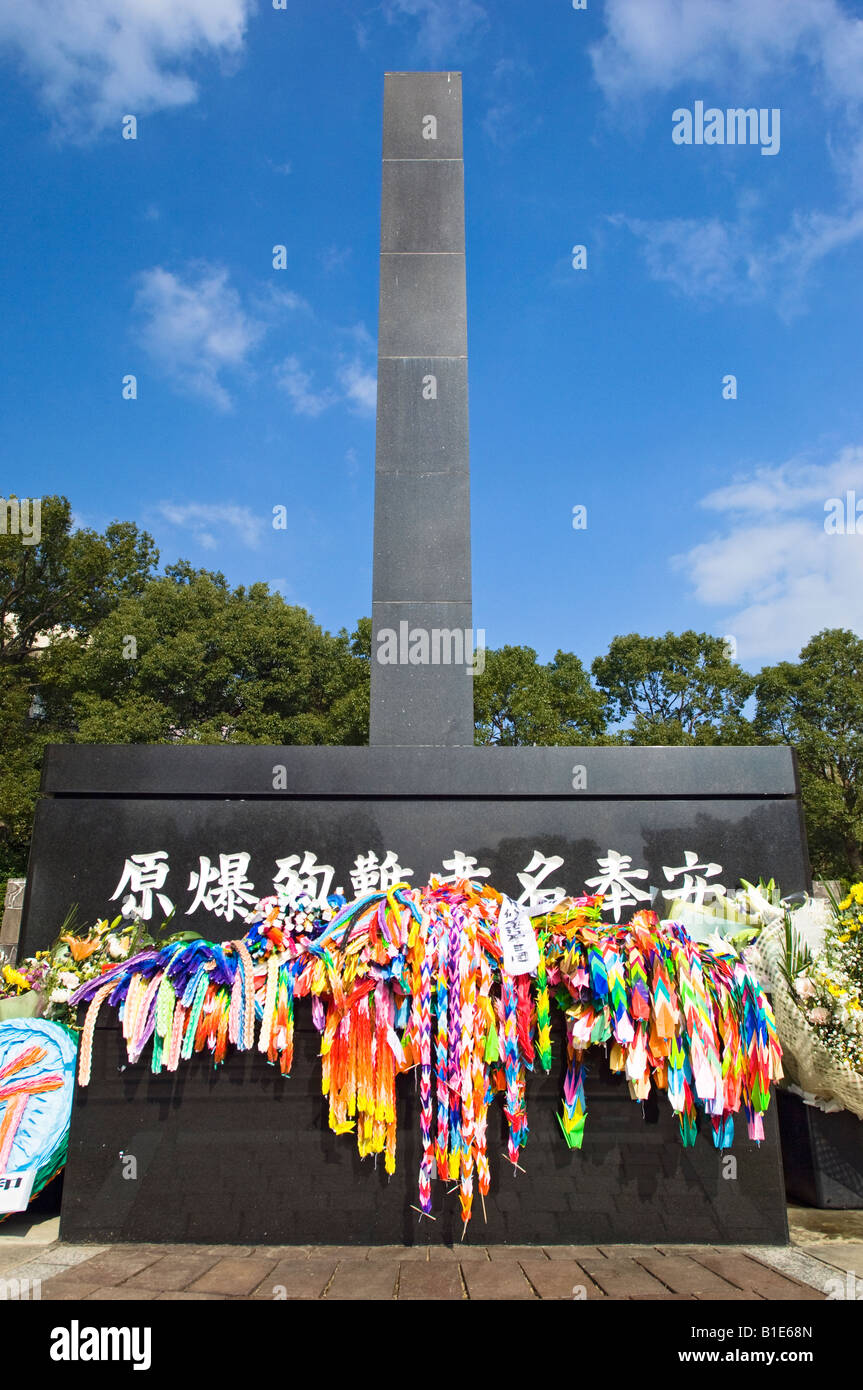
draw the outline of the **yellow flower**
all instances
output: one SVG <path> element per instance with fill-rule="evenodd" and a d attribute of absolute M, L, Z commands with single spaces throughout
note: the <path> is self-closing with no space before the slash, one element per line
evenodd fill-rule
<path fill-rule="evenodd" d="M 27 992 L 32 988 L 26 977 L 9 965 L 5 965 L 3 971 L 4 978 L 8 984 L 15 986 L 19 992 Z"/>
<path fill-rule="evenodd" d="M 851 887 L 849 895 L 857 905 L 863 905 L 863 882 L 855 884 Z"/>

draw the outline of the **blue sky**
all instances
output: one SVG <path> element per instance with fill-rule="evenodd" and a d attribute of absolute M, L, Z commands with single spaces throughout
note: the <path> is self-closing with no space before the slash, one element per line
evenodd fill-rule
<path fill-rule="evenodd" d="M 244 584 L 263 578 L 334 630 L 370 613 L 382 88 L 385 70 L 459 69 L 464 75 L 472 473 L 474 622 L 491 646 L 527 642 L 548 660 L 559 646 L 589 661 L 619 632 L 696 628 L 733 636 L 745 667 L 791 657 L 823 626 L 863 627 L 863 534 L 824 533 L 825 501 L 863 487 L 863 11 L 842 0 L 588 0 L 586 11 L 557 0 L 385 0 L 379 5 L 327 0 L 132 0 L 31 0 L 0 15 L 5 268 L 0 331 L 4 388 L 0 493 L 66 493 L 82 525 L 130 518 L 154 533 L 165 564 L 182 555 Z M 780 151 L 763 156 L 758 145 L 675 145 L 671 114 L 695 105 L 781 110 Z M 272 530 L 273 506 L 288 506 L 289 530 Z M 138 400 L 121 399 L 125 374 L 137 376 Z M 573 245 L 587 246 L 587 270 L 572 269 Z M 587 530 L 572 530 L 572 508 L 587 506 Z M 287 269 L 272 269 L 272 247 L 287 246 Z M 137 116 L 137 140 L 122 139 L 124 115 Z M 725 375 L 737 376 L 737 400 L 722 399 Z"/>

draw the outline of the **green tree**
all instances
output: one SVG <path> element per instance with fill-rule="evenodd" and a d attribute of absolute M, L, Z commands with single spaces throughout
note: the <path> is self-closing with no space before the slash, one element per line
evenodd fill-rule
<path fill-rule="evenodd" d="M 181 561 L 147 583 L 140 594 L 121 599 L 85 640 L 77 635 L 55 641 L 42 663 L 40 692 L 52 725 L 67 728 L 76 742 L 225 742 L 290 744 L 359 743 L 367 741 L 369 662 L 363 651 L 363 633 L 331 635 L 319 627 L 304 609 L 288 605 L 264 583 L 231 589 L 222 574 L 195 569 Z"/>
<path fill-rule="evenodd" d="M 487 651 L 484 672 L 474 678 L 474 702 L 476 741 L 481 744 L 518 745 L 569 745 L 594 742 L 605 730 L 604 701 L 593 687 L 579 659 L 572 654 L 558 651 L 552 663 L 539 665 L 535 649 L 522 646 L 505 646 L 499 649 Z"/>
<path fill-rule="evenodd" d="M 753 690 L 754 680 L 730 659 L 724 640 L 690 630 L 678 635 L 668 632 L 662 637 L 646 637 L 636 634 L 614 637 L 606 656 L 595 658 L 591 669 L 596 683 L 606 698 L 610 719 L 615 722 L 632 721 L 624 734 L 632 744 L 704 744 L 752 742 L 752 730 L 742 711 Z"/>
<path fill-rule="evenodd" d="M 42 499 L 39 529 L 31 545 L 18 533 L 0 534 L 0 905 L 6 878 L 24 874 L 35 803 L 38 791 L 44 745 L 68 738 L 71 721 L 67 710 L 57 723 L 49 719 L 42 693 L 44 651 L 36 645 L 56 628 L 73 634 L 82 643 L 124 595 L 140 594 L 159 557 L 151 537 L 130 523 L 114 522 L 101 534 L 87 528 L 72 529 L 71 506 L 65 497 L 49 496 Z"/>
<path fill-rule="evenodd" d="M 785 662 L 761 670 L 756 681 L 757 709 L 754 724 L 763 740 L 789 743 L 797 750 L 811 857 L 818 871 L 830 876 L 863 878 L 863 640 L 847 629 L 825 629 L 804 645 L 797 663 Z"/>
<path fill-rule="evenodd" d="M 141 593 L 160 556 L 151 537 L 131 523 L 113 521 L 102 534 L 86 528 L 72 529 L 71 505 L 66 497 L 52 495 L 41 499 L 40 537 L 36 545 L 25 544 L 20 534 L 0 534 L 0 663 L 22 663 L 30 656 L 38 637 L 56 628 L 74 629 L 85 636 L 107 615 L 121 598 Z"/>
<path fill-rule="evenodd" d="M 5 893 L 5 883 L 8 878 L 25 876 L 34 809 L 40 782 L 42 754 L 46 743 L 57 740 L 56 735 L 46 727 L 44 719 L 34 717 L 33 713 L 38 707 L 29 673 L 22 664 L 0 664 L 0 913 Z"/>

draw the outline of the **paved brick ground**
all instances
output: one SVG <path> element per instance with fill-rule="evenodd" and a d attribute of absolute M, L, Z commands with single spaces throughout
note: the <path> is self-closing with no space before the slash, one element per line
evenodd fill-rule
<path fill-rule="evenodd" d="M 102 1249 L 55 1244 L 32 1253 L 30 1259 L 4 1271 L 4 1278 L 40 1280 L 42 1300 L 286 1300 L 375 1301 L 592 1299 L 787 1300 L 820 1299 L 825 1296 L 794 1273 L 778 1271 L 753 1252 L 705 1247 L 685 1254 L 650 1247 L 592 1248 L 566 1247 L 470 1247 L 470 1254 L 457 1250 L 352 1248 L 127 1246 Z"/>
<path fill-rule="evenodd" d="M 58 1241 L 56 1225 L 0 1227 L 0 1293 L 15 1280 L 41 1281 L 40 1298 L 61 1301 L 313 1300 L 498 1301 L 572 1300 L 729 1301 L 822 1300 L 851 1276 L 863 1277 L 863 1213 L 813 1212 L 793 1207 L 789 1213 L 792 1244 L 788 1247 L 636 1246 L 340 1247 L 144 1245 L 76 1246 Z"/>

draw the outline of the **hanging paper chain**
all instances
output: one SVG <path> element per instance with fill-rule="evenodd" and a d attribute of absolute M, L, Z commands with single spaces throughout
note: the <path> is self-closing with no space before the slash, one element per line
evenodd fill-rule
<path fill-rule="evenodd" d="M 334 1133 L 355 1132 L 360 1156 L 383 1154 L 387 1174 L 396 1168 L 396 1075 L 418 1067 L 421 1144 L 419 1199 L 421 1213 L 431 1213 L 433 1179 L 457 1183 L 463 1224 L 471 1219 L 475 1180 L 483 1200 L 491 1188 L 486 1126 L 493 1093 L 501 1092 L 508 1126 L 507 1158 L 516 1166 L 527 1137 L 526 1072 L 552 1063 L 550 1008 L 552 1001 L 565 1017 L 567 1066 L 559 1121 L 568 1146 L 581 1149 L 587 1113 L 584 1088 L 585 1054 L 592 1045 L 606 1044 L 610 1069 L 624 1073 L 633 1100 L 645 1100 L 653 1086 L 666 1091 L 685 1145 L 695 1144 L 699 1108 L 709 1119 L 717 1148 L 732 1144 L 734 1114 L 744 1108 L 750 1138 L 761 1141 L 771 1082 L 782 1077 L 781 1056 L 771 1005 L 731 945 L 698 946 L 678 924 L 661 924 L 652 912 L 639 912 L 627 926 L 602 922 L 600 895 L 565 900 L 534 922 L 540 963 L 533 975 L 506 973 L 497 922 L 502 896 L 487 884 L 433 879 L 422 889 L 403 883 L 348 904 L 335 897 L 324 911 L 310 909 L 309 900 L 268 899 L 259 904 L 245 939 L 219 944 L 193 939 L 142 952 L 80 988 L 72 1002 L 91 1000 L 82 1036 L 78 1081 L 89 1082 L 94 1026 L 103 1001 L 118 1009 L 130 1061 L 137 1061 L 151 1039 L 151 1069 L 173 1071 L 194 1052 L 209 1051 L 215 1064 L 223 1062 L 229 1043 L 241 1051 L 256 1047 L 287 1076 L 292 1067 L 295 1000 L 311 998 L 313 1021 L 321 1034 L 322 1084 Z"/>

